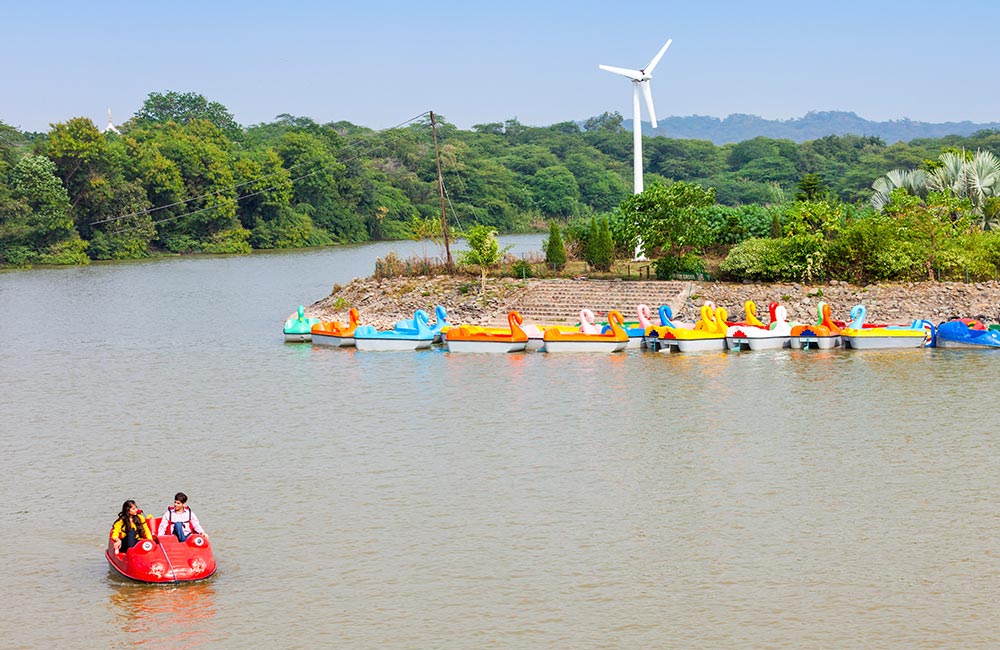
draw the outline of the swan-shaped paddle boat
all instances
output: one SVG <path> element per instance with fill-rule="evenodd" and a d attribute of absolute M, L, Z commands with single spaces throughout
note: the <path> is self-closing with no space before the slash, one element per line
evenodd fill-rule
<path fill-rule="evenodd" d="M 635 323 L 627 322 L 622 325 L 629 337 L 629 341 L 627 348 L 631 349 L 643 347 L 646 330 L 654 325 L 651 319 L 651 312 L 649 307 L 643 303 L 636 306 L 637 319 Z M 611 328 L 610 324 L 605 323 L 602 327 L 601 333 L 609 332 Z M 667 324 L 661 321 L 661 325 Z"/>
<path fill-rule="evenodd" d="M 606 333 L 589 333 L 581 331 L 563 331 L 558 328 L 549 328 L 544 331 L 543 339 L 545 352 L 615 352 L 623 350 L 627 347 L 629 340 L 628 334 L 623 327 L 624 318 L 618 310 L 611 310 L 608 315 L 610 330 Z"/>
<path fill-rule="evenodd" d="M 450 326 L 447 320 L 447 310 L 441 305 L 435 306 L 435 321 L 428 321 L 427 325 L 434 334 L 434 343 L 442 343 L 444 331 Z M 394 323 L 394 328 L 411 329 L 415 329 L 416 325 L 413 319 L 404 319 Z"/>
<path fill-rule="evenodd" d="M 317 345 L 325 345 L 337 347 L 348 347 L 355 346 L 354 333 L 360 322 L 358 310 L 352 307 L 349 311 L 349 321 L 346 325 L 336 321 L 330 322 L 321 322 L 313 326 L 311 330 L 312 344 Z"/>
<path fill-rule="evenodd" d="M 544 346 L 544 332 L 551 329 L 566 333 L 581 332 L 595 334 L 601 332 L 601 329 L 596 326 L 594 313 L 589 309 L 582 309 L 579 313 L 579 325 L 547 325 L 525 324 L 521 327 L 529 337 L 526 350 L 541 350 Z"/>
<path fill-rule="evenodd" d="M 283 330 L 284 340 L 287 342 L 307 342 L 311 341 L 311 328 L 321 321 L 316 318 L 306 318 L 304 314 L 304 308 L 301 304 L 297 310 L 297 315 L 285 321 Z"/>
<path fill-rule="evenodd" d="M 973 319 L 957 319 L 941 323 L 936 327 L 934 346 L 944 348 L 964 348 L 981 349 L 1000 348 L 1000 331 L 992 325 L 988 328 L 982 323 Z"/>
<path fill-rule="evenodd" d="M 141 540 L 125 553 L 115 552 L 113 540 L 109 540 L 105 555 L 110 566 L 120 574 L 129 579 L 149 583 L 174 583 L 201 580 L 209 577 L 215 573 L 217 566 L 208 538 L 196 533 L 189 536 L 184 542 L 180 542 L 173 534 L 154 536 L 153 540 Z M 149 523 L 151 531 L 157 530 L 160 518 L 153 518 Z"/>
<path fill-rule="evenodd" d="M 521 326 L 523 320 L 521 315 L 516 311 L 510 311 L 508 315 L 508 328 L 488 328 L 466 325 L 450 326 L 444 336 L 445 342 L 449 352 L 476 352 L 505 353 L 525 350 L 528 342 L 528 336 Z"/>
<path fill-rule="evenodd" d="M 833 322 L 829 305 L 825 302 L 819 302 L 817 306 L 818 322 L 814 325 L 801 325 L 793 326 L 791 332 L 790 347 L 798 349 L 814 348 L 821 349 L 831 349 L 841 345 L 841 329 Z"/>
<path fill-rule="evenodd" d="M 431 347 L 435 336 L 428 324 L 429 317 L 424 310 L 419 309 L 415 312 L 413 321 L 414 327 L 407 327 L 400 325 L 409 321 L 399 321 L 392 330 L 378 330 L 374 327 L 369 325 L 360 325 L 354 330 L 355 347 L 361 351 L 393 351 L 422 349 Z"/>
<path fill-rule="evenodd" d="M 727 327 L 727 343 L 729 348 L 738 350 L 747 349 L 754 351 L 772 349 L 780 349 L 789 346 L 792 327 L 787 321 L 787 308 L 773 301 L 769 306 L 769 311 L 771 315 L 771 323 L 767 326 L 760 325 L 738 324 Z M 756 321 L 756 308 L 754 304 L 753 317 Z"/>
<path fill-rule="evenodd" d="M 867 311 L 865 306 L 859 304 L 851 308 L 850 315 L 852 320 L 840 333 L 846 347 L 853 349 L 874 349 L 917 348 L 929 345 L 933 337 L 933 325 L 925 320 L 916 320 L 910 325 L 885 325 L 874 327 L 865 327 L 865 322 Z"/>
<path fill-rule="evenodd" d="M 701 317 L 692 329 L 668 326 L 652 327 L 647 332 L 646 339 L 647 347 L 655 351 L 669 352 L 673 349 L 682 352 L 721 351 L 726 350 L 727 312 L 723 307 L 714 308 L 714 303 L 707 301 L 701 308 Z"/>

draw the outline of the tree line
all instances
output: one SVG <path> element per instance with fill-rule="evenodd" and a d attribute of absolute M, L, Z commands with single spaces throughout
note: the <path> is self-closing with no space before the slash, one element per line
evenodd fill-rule
<path fill-rule="evenodd" d="M 138 112 L 114 132 L 101 132 L 89 118 L 77 118 L 53 125 L 47 133 L 27 133 L 0 123 L 0 265 L 79 264 L 91 260 L 139 258 L 160 253 L 244 253 L 253 250 L 433 236 L 440 231 L 440 203 L 429 117 L 423 116 L 397 128 L 376 131 L 346 122 L 319 124 L 309 118 L 281 115 L 271 122 L 243 128 L 224 106 L 193 93 L 150 93 Z M 745 254 L 747 240 L 782 240 L 822 232 L 826 243 L 853 224 L 887 218 L 892 212 L 872 206 L 873 183 L 892 170 L 939 169 L 942 155 L 1000 150 L 1000 131 L 888 144 L 874 136 L 830 136 L 801 143 L 764 137 L 718 146 L 706 141 L 655 137 L 644 139 L 646 193 L 631 196 L 631 136 L 618 113 L 606 113 L 586 120 L 533 128 L 513 119 L 460 130 L 437 115 L 449 228 L 464 232 L 478 225 L 501 232 L 543 231 L 554 221 L 563 229 L 568 249 L 593 258 L 598 250 L 625 257 L 641 236 L 661 273 L 680 272 L 733 250 Z M 888 191 L 926 211 L 944 199 L 958 202 L 945 209 L 952 224 L 986 233 L 992 227 L 992 204 L 976 206 L 952 189 L 887 187 Z M 734 277 L 763 275 L 734 263 L 725 266 Z M 833 272 L 832 252 L 824 249 L 822 273 Z M 587 244 L 591 231 L 601 242 Z M 798 266 L 784 275 L 808 272 Z"/>

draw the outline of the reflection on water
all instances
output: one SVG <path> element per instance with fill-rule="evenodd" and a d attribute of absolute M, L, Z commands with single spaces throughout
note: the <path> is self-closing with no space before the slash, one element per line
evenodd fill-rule
<path fill-rule="evenodd" d="M 211 581 L 205 581 L 172 585 L 141 584 L 114 577 L 109 577 L 109 594 L 107 606 L 121 632 L 127 645 L 148 648 L 194 648 L 204 646 L 218 637 L 212 633 L 212 619 L 216 614 L 216 591 Z"/>

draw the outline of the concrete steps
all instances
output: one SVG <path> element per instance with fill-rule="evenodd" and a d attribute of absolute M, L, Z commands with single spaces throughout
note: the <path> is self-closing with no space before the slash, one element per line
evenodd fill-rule
<path fill-rule="evenodd" d="M 555 279 L 532 282 L 509 306 L 522 314 L 526 323 L 547 324 L 576 323 L 581 309 L 590 309 L 602 321 L 609 310 L 618 309 L 627 320 L 636 320 L 636 306 L 643 304 L 649 306 L 655 319 L 657 308 L 661 305 L 670 305 L 675 313 L 682 308 L 688 296 L 690 283 L 682 281 L 573 280 L 569 279 Z"/>

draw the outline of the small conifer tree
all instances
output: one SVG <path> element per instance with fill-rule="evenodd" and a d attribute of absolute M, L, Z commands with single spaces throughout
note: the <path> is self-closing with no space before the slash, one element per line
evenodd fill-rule
<path fill-rule="evenodd" d="M 545 253 L 546 265 L 558 271 L 564 269 L 567 259 L 566 250 L 562 239 L 560 229 L 554 220 L 550 222 L 549 236 L 546 242 Z"/>
<path fill-rule="evenodd" d="M 609 220 L 605 217 L 600 222 L 596 235 L 596 242 L 594 248 L 594 259 L 591 265 L 599 270 L 610 271 L 614 257 L 614 248 L 613 239 L 611 234 Z"/>

